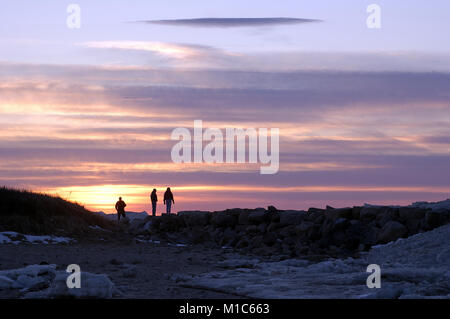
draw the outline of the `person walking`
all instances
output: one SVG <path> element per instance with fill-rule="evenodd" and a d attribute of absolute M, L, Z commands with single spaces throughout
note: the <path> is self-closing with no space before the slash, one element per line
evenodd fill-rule
<path fill-rule="evenodd" d="M 158 190 L 154 189 L 153 190 L 150 196 L 152 205 L 152 216 L 156 216 L 156 212 L 157 202 L 158 201 L 156 191 Z"/>
<path fill-rule="evenodd" d="M 169 216 L 171 212 L 171 210 L 172 202 L 174 205 L 174 198 L 170 188 L 169 186 L 164 194 L 164 203 L 166 206 L 166 212 Z"/>
<path fill-rule="evenodd" d="M 118 214 L 118 222 L 120 222 L 121 215 L 124 219 L 126 217 L 125 212 L 126 203 L 123 201 L 121 197 L 119 197 L 119 201 L 116 202 L 115 207 L 116 210 Z"/>

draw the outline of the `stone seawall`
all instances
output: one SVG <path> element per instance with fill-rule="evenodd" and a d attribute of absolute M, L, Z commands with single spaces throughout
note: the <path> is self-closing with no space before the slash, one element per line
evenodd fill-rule
<path fill-rule="evenodd" d="M 177 215 L 148 217 L 143 220 L 133 220 L 128 229 L 139 237 L 155 240 L 166 240 L 179 243 L 225 246 L 260 255 L 285 255 L 289 257 L 312 255 L 326 255 L 336 257 L 350 255 L 367 250 L 374 245 L 383 244 L 421 232 L 428 231 L 450 222 L 450 209 L 445 208 L 435 209 L 419 207 L 359 206 L 335 209 L 330 207 L 326 209 L 311 208 L 307 211 L 281 211 L 272 206 L 267 208 L 245 209 L 231 209 L 216 212 L 200 211 L 179 211 Z"/>

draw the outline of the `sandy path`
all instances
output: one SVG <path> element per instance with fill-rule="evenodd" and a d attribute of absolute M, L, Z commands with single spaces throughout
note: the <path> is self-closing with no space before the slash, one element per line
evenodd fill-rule
<path fill-rule="evenodd" d="M 236 296 L 207 290 L 195 289 L 181 287 L 168 278 L 173 274 L 182 274 L 186 275 L 203 273 L 215 269 L 217 262 L 225 259 L 226 254 L 223 250 L 211 249 L 200 246 L 190 247 L 173 247 L 163 243 L 159 245 L 146 243 L 94 243 L 88 242 L 65 245 L 24 244 L 18 245 L 4 244 L 0 246 L 0 270 L 24 267 L 28 264 L 38 264 L 42 262 L 58 265 L 61 269 L 65 269 L 69 264 L 78 264 L 82 271 L 107 274 L 115 284 L 124 294 L 123 298 L 236 298 Z M 123 272 L 124 264 L 130 264 L 136 267 L 136 277 L 127 277 Z M 0 292 L 0 297 L 11 297 L 11 293 Z M 110 262 L 114 259 L 118 262 Z"/>

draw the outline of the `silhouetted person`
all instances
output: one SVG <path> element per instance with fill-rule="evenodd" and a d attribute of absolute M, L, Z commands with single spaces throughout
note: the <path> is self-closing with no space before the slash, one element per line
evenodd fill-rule
<path fill-rule="evenodd" d="M 171 213 L 171 208 L 172 202 L 174 205 L 174 198 L 172 193 L 170 189 L 170 187 L 169 186 L 164 194 L 164 203 L 166 206 L 166 213 L 169 214 Z"/>
<path fill-rule="evenodd" d="M 118 214 L 118 221 L 120 221 L 120 220 L 121 215 L 124 219 L 126 217 L 125 212 L 126 203 L 123 201 L 121 197 L 119 197 L 119 201 L 116 202 L 115 207 L 116 210 Z"/>
<path fill-rule="evenodd" d="M 150 196 L 152 205 L 152 216 L 156 216 L 156 212 L 157 200 L 158 202 L 156 191 L 158 190 L 154 189 L 153 190 Z"/>

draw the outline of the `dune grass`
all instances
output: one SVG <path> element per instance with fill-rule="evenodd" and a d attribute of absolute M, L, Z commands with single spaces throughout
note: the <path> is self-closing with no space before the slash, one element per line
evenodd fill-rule
<path fill-rule="evenodd" d="M 63 234 L 80 235 L 92 230 L 88 227 L 97 225 L 106 229 L 113 229 L 113 223 L 104 217 L 93 212 L 87 210 L 81 205 L 64 200 L 60 197 L 23 190 L 1 187 L 0 190 L 0 231 L 14 231 L 27 234 Z"/>

